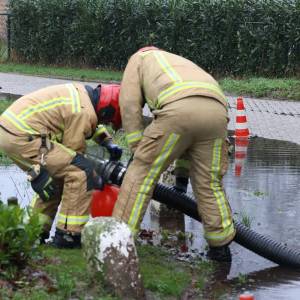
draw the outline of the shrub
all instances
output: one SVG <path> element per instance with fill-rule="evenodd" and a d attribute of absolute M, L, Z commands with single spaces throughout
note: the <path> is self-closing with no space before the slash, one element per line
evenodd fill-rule
<path fill-rule="evenodd" d="M 39 240 L 39 236 L 42 230 L 37 213 L 33 213 L 28 209 L 23 209 L 15 205 L 5 205 L 0 202 L 0 273 L 2 276 L 9 277 L 13 276 L 14 272 L 15 271 L 25 266 L 28 260 L 38 252 Z"/>
<path fill-rule="evenodd" d="M 153 44 L 161 48 L 187 57 L 212 73 L 242 75 L 246 73 L 279 75 L 300 73 L 300 0 L 294 0 L 176 0 L 29 0 L 10 0 L 10 8 L 12 15 L 12 47 L 18 58 L 23 61 L 59 64 L 79 64 L 112 69 L 120 69 L 125 65 L 129 56 L 142 46 Z"/>

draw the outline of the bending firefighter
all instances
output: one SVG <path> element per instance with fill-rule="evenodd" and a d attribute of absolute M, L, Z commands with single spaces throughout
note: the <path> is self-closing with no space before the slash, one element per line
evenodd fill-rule
<path fill-rule="evenodd" d="M 15 101 L 0 117 L 0 148 L 21 168 L 28 173 L 32 187 L 36 194 L 32 202 L 32 206 L 39 211 L 44 227 L 42 242 L 49 237 L 49 233 L 59 205 L 60 209 L 58 213 L 54 243 L 58 247 L 72 248 L 80 246 L 81 237 L 80 233 L 82 228 L 89 219 L 89 212 L 92 190 L 96 188 L 102 188 L 103 183 L 100 177 L 94 172 L 93 165 L 84 156 L 86 145 L 86 139 L 92 138 L 99 144 L 106 147 L 110 153 L 112 159 L 119 159 L 123 150 L 111 142 L 111 138 L 103 125 L 97 126 L 100 122 L 106 124 L 113 120 L 115 125 L 119 126 L 121 121 L 119 108 L 117 104 L 119 92 L 119 85 L 100 85 L 96 88 L 72 83 L 48 87 L 24 96 Z"/>
<path fill-rule="evenodd" d="M 140 50 L 131 57 L 126 67 L 121 85 L 120 98 L 119 102 L 121 111 L 122 125 L 126 132 L 128 143 L 134 154 L 133 160 L 128 168 L 123 181 L 118 199 L 113 212 L 113 216 L 128 223 L 132 230 L 136 230 L 140 223 L 159 177 L 174 160 L 178 159 L 177 164 L 177 182 L 176 186 L 178 190 L 185 191 L 188 180 L 187 176 L 190 176 L 193 191 L 198 202 L 198 211 L 202 218 L 205 232 L 205 237 L 209 245 L 208 257 L 214 260 L 223 261 L 231 261 L 231 254 L 228 246 L 235 236 L 235 231 L 231 210 L 222 185 L 222 178 L 227 169 L 228 152 L 227 135 L 227 104 L 226 99 L 217 82 L 207 73 L 191 61 L 177 55 L 160 50 L 154 47 L 147 47 Z M 143 106 L 147 103 L 154 116 L 152 123 L 144 129 L 142 119 Z"/>

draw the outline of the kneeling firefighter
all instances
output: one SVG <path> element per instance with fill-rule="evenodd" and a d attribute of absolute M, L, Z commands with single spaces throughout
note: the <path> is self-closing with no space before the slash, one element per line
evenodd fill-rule
<path fill-rule="evenodd" d="M 123 150 L 113 143 L 111 138 L 104 126 L 99 124 L 108 124 L 112 120 L 116 128 L 121 125 L 120 113 L 118 103 L 119 85 L 100 85 L 95 88 L 77 83 L 70 83 L 59 85 L 50 86 L 24 96 L 15 101 L 0 117 L 0 148 L 22 169 L 28 173 L 32 187 L 36 194 L 31 204 L 33 208 L 39 211 L 44 230 L 41 239 L 43 241 L 48 238 L 53 221 L 57 213 L 56 230 L 53 243 L 58 247 L 67 248 L 81 247 L 81 230 L 89 219 L 89 210 L 93 188 L 101 189 L 103 185 L 102 179 L 94 171 L 92 163 L 85 158 L 86 140 L 91 138 L 100 145 L 106 147 L 110 154 L 111 159 L 119 159 Z M 61 208 L 57 214 L 59 204 Z"/>
<path fill-rule="evenodd" d="M 190 176 L 193 191 L 198 203 L 198 210 L 203 222 L 206 239 L 209 245 L 208 258 L 219 261 L 231 261 L 231 254 L 228 246 L 235 236 L 235 231 L 230 207 L 222 185 L 222 178 L 227 169 L 228 156 L 227 129 L 228 118 L 226 98 L 214 78 L 194 63 L 180 56 L 152 47 L 145 47 L 133 55 L 126 66 L 121 85 L 120 98 L 119 102 L 121 111 L 122 125 L 127 135 L 127 141 L 134 155 L 125 175 L 116 204 L 113 211 L 113 216 L 127 222 L 134 232 L 140 223 L 157 182 L 161 174 L 174 160 L 179 159 L 176 166 L 178 171 L 175 189 L 184 193 Z M 142 121 L 143 106 L 147 103 L 155 118 L 145 130 Z"/>

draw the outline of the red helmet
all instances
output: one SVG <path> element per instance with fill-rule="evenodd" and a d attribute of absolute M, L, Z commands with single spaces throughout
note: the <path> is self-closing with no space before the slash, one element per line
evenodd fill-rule
<path fill-rule="evenodd" d="M 120 84 L 108 84 L 106 85 L 102 84 L 98 87 L 100 87 L 100 91 L 99 100 L 96 108 L 96 112 L 100 123 L 105 123 L 103 124 L 112 123 L 115 130 L 121 128 L 121 117 L 119 104 L 119 100 Z"/>
<path fill-rule="evenodd" d="M 146 46 L 138 50 L 138 52 L 144 52 L 152 50 L 158 50 L 160 49 L 154 46 Z"/>

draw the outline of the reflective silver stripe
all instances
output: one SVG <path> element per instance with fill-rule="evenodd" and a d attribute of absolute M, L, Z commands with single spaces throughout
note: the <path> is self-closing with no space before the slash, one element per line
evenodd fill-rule
<path fill-rule="evenodd" d="M 215 93 L 219 96 L 224 100 L 226 100 L 226 98 L 219 86 L 214 84 L 204 82 L 184 81 L 186 82 L 176 83 L 174 84 L 160 93 L 158 96 L 158 107 L 160 107 L 164 101 L 165 100 L 169 97 L 180 91 L 194 88 L 198 88 L 210 91 L 211 92 Z"/>
<path fill-rule="evenodd" d="M 66 86 L 69 90 L 71 96 L 72 102 L 72 111 L 73 113 L 77 113 L 81 111 L 81 107 L 80 103 L 79 94 L 77 90 L 74 86 L 73 84 L 66 84 Z"/>
<path fill-rule="evenodd" d="M 126 139 L 128 144 L 129 144 L 133 143 L 142 139 L 143 135 L 143 131 L 141 130 L 137 131 L 136 131 L 126 135 Z"/>
<path fill-rule="evenodd" d="M 161 51 L 155 51 L 154 54 L 160 66 L 163 70 L 173 82 L 181 82 L 182 80 L 182 79 L 172 66 L 169 63 Z"/>
<path fill-rule="evenodd" d="M 72 104 L 71 99 L 70 99 L 63 97 L 57 97 L 59 98 L 54 98 L 39 104 L 32 106 L 21 112 L 18 116 L 20 119 L 24 120 L 36 113 L 37 113 L 51 109 L 55 107 L 68 104 Z"/>
<path fill-rule="evenodd" d="M 159 174 L 165 162 L 170 155 L 179 138 L 179 135 L 172 133 L 168 138 L 162 149 L 160 153 L 153 163 L 149 172 L 145 178 L 137 194 L 135 202 L 128 223 L 132 230 L 134 231 L 140 216 L 141 212 L 145 199 L 147 196 Z"/>
<path fill-rule="evenodd" d="M 18 118 L 14 113 L 7 109 L 7 110 L 1 115 L 7 119 L 15 126 L 20 130 L 27 133 L 32 134 L 38 134 L 38 132 L 34 130 L 30 127 L 23 121 L 19 119 Z"/>
<path fill-rule="evenodd" d="M 73 225 L 82 225 L 86 224 L 89 220 L 89 215 L 79 216 L 72 216 L 66 215 L 59 213 L 57 218 L 57 222 L 62 224 Z"/>
<path fill-rule="evenodd" d="M 230 215 L 226 197 L 223 190 L 220 179 L 222 149 L 223 139 L 216 139 L 214 143 L 213 152 L 212 164 L 211 169 L 211 177 L 210 188 L 211 188 L 216 199 L 221 216 L 222 222 L 222 226 L 223 228 L 227 228 L 230 224 L 232 221 L 231 215 Z"/>
<path fill-rule="evenodd" d="M 215 241 L 219 241 L 226 240 L 227 237 L 231 236 L 234 232 L 235 231 L 234 224 L 232 223 L 230 224 L 220 232 L 206 232 L 205 234 L 205 238 L 208 240 Z"/>

